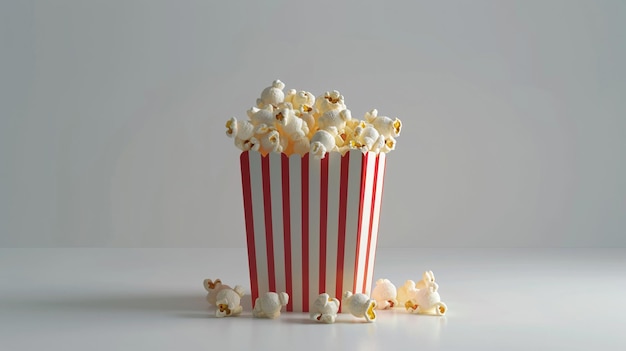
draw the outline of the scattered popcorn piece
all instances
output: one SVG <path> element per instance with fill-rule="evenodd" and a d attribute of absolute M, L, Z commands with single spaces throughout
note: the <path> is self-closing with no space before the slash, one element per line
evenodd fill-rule
<path fill-rule="evenodd" d="M 435 282 L 435 277 L 432 271 L 431 270 L 423 272 L 422 280 L 421 280 L 416 283 L 416 288 L 418 289 L 422 289 L 426 287 L 428 282 Z"/>
<path fill-rule="evenodd" d="M 397 290 L 394 284 L 390 280 L 386 279 L 378 279 L 372 292 L 371 297 L 375 300 L 377 304 L 376 309 L 387 309 L 392 308 L 398 304 L 397 298 Z"/>
<path fill-rule="evenodd" d="M 408 300 L 414 300 L 417 293 L 419 289 L 416 288 L 416 283 L 412 280 L 406 280 L 404 284 L 397 289 L 397 301 L 398 305 L 405 305 Z"/>
<path fill-rule="evenodd" d="M 311 307 L 310 314 L 310 318 L 315 321 L 330 324 L 335 322 L 339 308 L 340 304 L 339 300 L 335 298 L 331 298 L 329 294 L 325 293 L 321 293 L 316 299 L 313 303 Z"/>
<path fill-rule="evenodd" d="M 282 307 L 287 305 L 289 300 L 289 296 L 287 293 L 283 292 L 278 293 L 274 292 L 267 292 L 261 296 L 256 299 L 255 304 L 253 310 L 253 316 L 259 318 L 268 318 L 272 319 L 276 318 L 280 315 Z"/>
<path fill-rule="evenodd" d="M 262 108 L 269 105 L 274 105 L 272 106 L 277 107 L 284 101 L 285 95 L 283 89 L 285 88 L 285 84 L 279 80 L 274 80 L 272 85 L 266 88 L 262 91 L 261 96 L 257 101 L 257 107 Z"/>
<path fill-rule="evenodd" d="M 230 288 L 222 289 L 217 293 L 216 298 L 216 307 L 217 305 L 216 316 L 219 317 L 225 317 L 237 315 L 241 313 L 243 308 L 240 304 L 241 299 L 244 295 L 244 288 L 238 285 L 234 288 Z"/>
<path fill-rule="evenodd" d="M 375 309 L 377 304 L 375 300 L 369 298 L 367 295 L 360 293 L 353 294 L 352 292 L 348 291 L 343 294 L 343 300 L 342 300 L 344 311 L 351 314 L 356 317 L 364 317 L 367 322 L 374 322 L 376 319 L 376 314 Z"/>
<path fill-rule="evenodd" d="M 310 148 L 310 152 L 312 156 L 316 159 L 320 159 L 324 158 L 327 152 L 335 151 L 336 145 L 335 136 L 329 132 L 325 130 L 318 130 L 313 136 L 311 140 Z"/>
<path fill-rule="evenodd" d="M 425 273 L 426 278 L 422 280 L 424 287 L 418 290 L 414 298 L 405 302 L 405 308 L 410 312 L 422 314 L 426 314 L 445 315 L 447 308 L 446 304 L 441 301 L 438 291 L 438 284 L 434 281 L 434 277 L 428 272 Z"/>
<path fill-rule="evenodd" d="M 231 289 L 231 287 L 222 283 L 220 279 L 213 281 L 210 279 L 204 279 L 203 284 L 208 293 L 206 297 L 208 303 L 212 306 L 216 306 L 216 298 L 219 291 L 223 289 Z"/>

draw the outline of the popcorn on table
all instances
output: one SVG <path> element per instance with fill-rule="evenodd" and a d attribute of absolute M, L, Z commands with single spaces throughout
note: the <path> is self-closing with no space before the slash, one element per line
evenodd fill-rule
<path fill-rule="evenodd" d="M 353 315 L 353 316 L 361 318 L 361 317 L 365 318 L 367 322 L 374 322 L 376 319 L 376 314 L 375 309 L 377 304 L 376 301 L 370 298 L 366 295 L 362 293 L 358 293 L 354 294 L 349 291 L 343 293 L 343 298 L 342 302 L 344 311 Z"/>
<path fill-rule="evenodd" d="M 376 309 L 387 309 L 395 307 L 398 303 L 397 298 L 397 290 L 394 284 L 390 280 L 386 279 L 378 279 L 372 292 L 371 296 L 377 303 Z"/>
<path fill-rule="evenodd" d="M 208 293 L 207 294 L 206 298 L 208 302 L 211 306 L 216 306 L 216 300 L 218 292 L 224 289 L 231 289 L 231 287 L 222 283 L 220 279 L 217 279 L 214 281 L 210 279 L 206 279 L 203 281 L 203 285 Z"/>
<path fill-rule="evenodd" d="M 415 285 L 420 287 L 409 300 L 405 302 L 405 308 L 410 312 L 422 314 L 427 314 L 444 315 L 447 311 L 447 307 L 445 303 L 441 301 L 438 291 L 438 285 L 434 280 L 434 276 L 431 271 L 425 271 L 422 281 Z"/>
<path fill-rule="evenodd" d="M 287 305 L 289 300 L 289 296 L 287 293 L 283 292 L 278 293 L 274 292 L 267 292 L 256 299 L 253 310 L 253 316 L 259 318 L 268 318 L 273 319 L 278 317 L 281 313 L 281 308 Z"/>
<path fill-rule="evenodd" d="M 310 314 L 310 318 L 315 321 L 330 324 L 335 322 L 340 305 L 340 301 L 326 293 L 321 293 L 316 299 L 313 303 L 311 307 Z"/>
<path fill-rule="evenodd" d="M 216 316 L 219 317 L 225 317 L 237 315 L 241 313 L 243 309 L 240 303 L 241 299 L 244 295 L 244 288 L 238 285 L 233 288 L 226 288 L 222 289 L 217 293 L 216 298 L 216 307 L 217 305 Z"/>
<path fill-rule="evenodd" d="M 339 152 L 343 154 L 351 149 L 357 149 L 363 152 L 389 152 L 394 150 L 403 124 L 399 119 L 378 115 L 376 108 L 366 112 L 362 121 L 352 117 L 351 110 L 346 107 L 344 96 L 337 90 L 327 91 L 317 97 L 310 92 L 303 90 L 289 89 L 285 95 L 285 84 L 277 79 L 269 86 L 263 89 L 255 105 L 246 111 L 249 120 L 240 120 L 233 117 L 226 122 L 226 135 L 234 140 L 234 144 L 242 151 L 255 150 L 266 156 L 270 152 L 283 153 L 289 156 L 293 154 L 303 155 L 309 153 L 316 159 L 324 158 L 328 152 Z"/>

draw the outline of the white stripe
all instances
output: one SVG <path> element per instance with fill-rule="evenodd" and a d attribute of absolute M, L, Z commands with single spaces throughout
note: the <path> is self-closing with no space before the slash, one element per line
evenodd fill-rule
<path fill-rule="evenodd" d="M 276 288 L 275 292 L 284 292 L 286 288 L 285 277 L 284 239 L 282 203 L 282 183 L 281 160 L 281 154 L 277 153 L 269 153 L 270 182 L 271 196 L 272 218 L 273 247 L 274 251 L 274 265 Z"/>
<path fill-rule="evenodd" d="M 326 258 L 326 279 L 325 283 L 327 292 L 332 296 L 335 292 L 337 272 L 338 240 L 339 209 L 341 166 L 341 154 L 337 152 L 333 152 L 326 155 L 330 157 L 328 170 L 328 195 L 327 218 L 327 235 Z"/>
<path fill-rule="evenodd" d="M 299 312 L 303 310 L 302 303 L 303 298 L 302 283 L 302 251 L 301 208 L 301 163 L 302 157 L 296 154 L 291 156 L 289 160 L 289 174 L 290 196 L 290 203 L 291 239 L 292 273 L 292 295 L 290 298 L 293 307 L 293 311 Z"/>
<path fill-rule="evenodd" d="M 373 217 L 372 220 L 372 231 L 371 235 L 372 239 L 370 247 L 370 253 L 368 266 L 367 289 L 366 295 L 369 295 L 372 287 L 375 259 L 377 244 L 378 229 L 380 217 L 380 212 L 382 196 L 383 175 L 385 164 L 385 153 L 379 153 L 379 162 L 377 176 L 376 188 Z M 373 161 L 374 157 L 372 157 Z"/>
<path fill-rule="evenodd" d="M 366 278 L 365 265 L 366 260 L 369 229 L 369 226 L 371 211 L 372 198 L 373 194 L 372 190 L 374 170 L 375 163 L 372 156 L 373 152 L 368 152 L 365 157 L 367 158 L 367 168 L 366 173 L 362 207 L 361 236 L 360 240 L 358 269 L 357 280 L 357 292 L 363 292 L 363 283 Z"/>
<path fill-rule="evenodd" d="M 309 303 L 312 303 L 319 294 L 319 258 L 320 232 L 319 228 L 320 214 L 320 182 L 321 162 L 310 155 L 309 158 L 309 293 Z"/>
<path fill-rule="evenodd" d="M 352 291 L 354 283 L 354 273 L 356 269 L 355 261 L 356 259 L 356 248 L 358 223 L 360 187 L 360 182 L 362 158 L 363 153 L 357 150 L 352 150 L 349 155 L 348 186 L 346 225 L 346 237 L 344 262 L 343 283 L 342 293 L 348 291 Z M 341 295 L 336 297 L 341 299 Z"/>
<path fill-rule="evenodd" d="M 258 289 L 259 295 L 269 290 L 268 282 L 266 248 L 264 209 L 263 196 L 261 158 L 261 154 L 254 151 L 249 151 L 250 168 L 251 190 L 253 220 L 257 271 Z"/>

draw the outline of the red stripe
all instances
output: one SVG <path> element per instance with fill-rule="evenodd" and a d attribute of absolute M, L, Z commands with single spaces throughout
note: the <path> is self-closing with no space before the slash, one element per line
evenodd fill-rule
<path fill-rule="evenodd" d="M 270 173 L 269 164 L 270 156 L 266 155 L 261 158 L 262 173 L 263 193 L 265 221 L 266 243 L 267 260 L 268 266 L 269 287 L 269 291 L 275 291 L 276 282 L 275 281 L 274 253 L 272 219 L 271 193 L 270 182 Z"/>
<path fill-rule="evenodd" d="M 386 168 L 386 156 L 385 154 L 385 159 L 383 164 L 383 168 L 381 176 L 381 192 L 380 196 L 378 200 L 379 204 L 379 217 L 378 226 L 376 229 L 377 233 L 380 226 L 380 220 L 381 216 L 380 214 L 382 211 L 382 203 L 384 188 L 384 179 Z M 372 262 L 375 262 L 375 258 L 377 250 L 378 243 L 378 239 L 376 242 L 376 246 L 372 251 Z"/>
<path fill-rule="evenodd" d="M 340 187 L 339 202 L 338 234 L 338 250 L 336 276 L 336 291 L 335 296 L 341 297 L 343 293 L 343 275 L 345 252 L 346 222 L 348 187 L 349 157 L 350 153 L 346 153 L 341 159 Z"/>
<path fill-rule="evenodd" d="M 358 267 L 360 252 L 360 244 L 362 228 L 363 214 L 363 206 L 365 189 L 365 184 L 367 169 L 367 159 L 364 154 L 361 156 L 362 162 L 361 168 L 360 191 L 358 223 L 356 243 L 356 248 L 354 278 L 353 288 L 352 293 L 358 293 L 356 284 L 358 273 Z"/>
<path fill-rule="evenodd" d="M 291 244 L 290 201 L 289 172 L 289 158 L 285 153 L 281 154 L 282 178 L 282 201 L 283 219 L 284 241 L 285 270 L 286 284 L 286 292 L 291 297 L 293 292 L 292 287 L 292 279 Z M 290 298 L 285 310 L 289 311 L 293 311 L 293 304 Z"/>
<path fill-rule="evenodd" d="M 254 230 L 252 204 L 252 198 L 250 174 L 249 151 L 241 152 L 240 159 L 244 208 L 245 221 L 249 266 L 249 270 L 251 285 L 251 295 L 252 301 L 255 301 L 258 296 L 258 280 L 256 262 L 256 255 L 254 237 Z"/>
<path fill-rule="evenodd" d="M 302 180 L 301 184 L 302 212 L 302 261 L 302 276 L 303 306 L 302 310 L 306 313 L 309 309 L 309 154 L 307 153 L 301 158 L 301 172 Z"/>
<path fill-rule="evenodd" d="M 321 160 L 320 189 L 320 245 L 319 276 L 319 293 L 323 293 L 326 289 L 325 285 L 326 273 L 327 235 L 327 223 L 328 189 L 328 164 L 330 155 L 328 155 Z"/>
<path fill-rule="evenodd" d="M 367 291 L 368 282 L 367 281 L 367 277 L 369 274 L 369 269 L 374 268 L 369 266 L 369 258 L 371 249 L 372 233 L 373 224 L 374 218 L 374 214 L 376 199 L 377 176 L 378 170 L 379 160 L 378 155 L 371 157 L 375 157 L 374 176 L 373 182 L 372 197 L 370 216 L 367 247 L 366 254 L 365 267 L 365 271 L 364 269 L 366 279 L 364 279 L 363 286 L 363 292 Z"/>

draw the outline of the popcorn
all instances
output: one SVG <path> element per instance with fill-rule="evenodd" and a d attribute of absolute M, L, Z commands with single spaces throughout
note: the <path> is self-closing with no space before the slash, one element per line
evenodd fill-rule
<path fill-rule="evenodd" d="M 310 152 L 315 159 L 319 159 L 324 158 L 326 153 L 335 150 L 336 146 L 335 136 L 327 131 L 325 130 L 318 130 L 312 138 L 310 146 Z"/>
<path fill-rule="evenodd" d="M 262 91 L 261 96 L 256 102 L 257 103 L 257 107 L 262 108 L 269 105 L 277 107 L 284 101 L 285 96 L 283 90 L 285 87 L 284 83 L 279 80 L 274 80 L 272 85 L 266 88 Z"/>
<path fill-rule="evenodd" d="M 273 127 L 269 127 L 264 124 L 262 124 L 257 127 L 255 135 L 258 138 L 260 146 L 259 151 L 264 155 L 270 152 L 282 152 L 286 146 L 286 139 L 281 141 L 280 133 Z"/>
<path fill-rule="evenodd" d="M 272 319 L 276 318 L 280 315 L 282 307 L 287 305 L 289 300 L 289 296 L 287 293 L 283 292 L 278 293 L 274 292 L 267 292 L 261 296 L 256 299 L 255 304 L 253 310 L 253 316 L 259 318 L 268 318 Z"/>
<path fill-rule="evenodd" d="M 398 304 L 396 297 L 397 295 L 397 291 L 396 287 L 392 284 L 390 280 L 386 279 L 378 279 L 374 288 L 372 292 L 371 296 L 377 303 L 376 309 L 387 309 L 392 308 Z"/>
<path fill-rule="evenodd" d="M 229 288 L 222 289 L 217 293 L 216 298 L 216 302 L 217 308 L 216 313 L 216 317 L 224 317 L 237 315 L 241 313 L 243 308 L 240 304 L 241 299 L 244 295 L 244 288 L 238 285 L 233 289 Z"/>
<path fill-rule="evenodd" d="M 285 136 L 289 139 L 296 140 L 306 137 L 308 135 L 309 131 L 308 125 L 301 118 L 297 116 L 294 110 L 287 108 L 282 108 L 275 113 L 275 118 L 278 126 L 282 133 L 281 134 Z"/>
<path fill-rule="evenodd" d="M 249 121 L 244 121 L 246 120 L 239 121 L 234 117 L 226 122 L 226 129 L 227 127 L 226 135 L 232 138 L 237 138 L 245 140 L 251 138 L 254 132 L 254 125 Z"/>
<path fill-rule="evenodd" d="M 385 143 L 384 135 L 383 137 L 377 129 L 370 125 L 363 127 L 359 124 L 353 132 L 354 138 L 351 142 L 351 146 L 355 148 L 359 148 L 364 151 L 371 151 L 378 152 L 384 147 Z"/>
<path fill-rule="evenodd" d="M 294 109 L 303 112 L 312 112 L 316 100 L 314 95 L 309 92 L 305 91 L 298 91 L 297 93 L 295 89 L 290 89 L 285 97 L 285 102 L 291 103 Z"/>
<path fill-rule="evenodd" d="M 347 108 L 344 102 L 344 97 L 336 89 L 331 92 L 326 92 L 315 100 L 315 106 L 318 114 L 320 115 L 328 111 L 333 110 L 343 110 Z"/>
<path fill-rule="evenodd" d="M 302 156 L 310 152 L 315 159 L 321 159 L 329 152 L 339 152 L 343 154 L 351 149 L 377 153 L 395 150 L 397 139 L 400 134 L 402 123 L 398 118 L 393 119 L 386 116 L 379 116 L 377 110 L 373 109 L 365 113 L 364 120 L 353 119 L 351 110 L 347 108 L 343 95 L 337 90 L 327 91 L 317 97 L 310 92 L 303 90 L 289 89 L 285 95 L 285 84 L 278 79 L 263 90 L 255 105 L 246 111 L 249 120 L 239 120 L 233 117 L 226 122 L 226 135 L 234 139 L 235 146 L 243 151 L 254 150 L 266 155 L 271 152 L 284 153 L 288 156 L 295 154 Z"/>
<path fill-rule="evenodd" d="M 420 289 L 424 289 L 427 282 L 435 282 L 435 278 L 432 271 L 426 271 L 423 273 L 422 280 L 416 282 L 412 280 L 406 280 L 403 286 L 399 287 L 397 296 L 398 304 L 403 305 L 410 300 L 415 300 L 418 293 Z"/>
<path fill-rule="evenodd" d="M 364 317 L 367 322 L 374 322 L 376 319 L 376 314 L 375 309 L 377 304 L 375 300 L 369 298 L 367 295 L 360 293 L 353 294 L 352 292 L 346 291 L 343 295 L 343 305 L 344 311 L 351 314 L 356 317 Z"/>
<path fill-rule="evenodd" d="M 397 289 L 397 303 L 400 305 L 405 305 L 408 300 L 414 300 L 417 293 L 419 289 L 416 288 L 416 283 L 412 280 L 406 280 L 404 284 Z"/>
<path fill-rule="evenodd" d="M 351 120 L 351 114 L 350 110 L 345 109 L 341 110 L 336 109 L 327 111 L 320 116 L 317 121 L 318 127 L 320 129 L 329 130 L 331 127 L 338 131 L 344 130 L 346 125 L 346 121 Z"/>
<path fill-rule="evenodd" d="M 335 298 L 331 298 L 329 294 L 325 293 L 321 293 L 316 299 L 313 303 L 310 312 L 310 318 L 315 321 L 330 324 L 335 322 L 339 308 L 340 304 L 339 300 Z"/>
<path fill-rule="evenodd" d="M 223 289 L 231 289 L 231 287 L 222 283 L 220 279 L 213 281 L 210 279 L 204 279 L 203 284 L 208 293 L 206 297 L 208 303 L 212 306 L 216 306 L 216 298 L 219 291 Z"/>
<path fill-rule="evenodd" d="M 256 126 L 263 124 L 267 126 L 274 127 L 275 123 L 274 107 L 272 105 L 268 105 L 263 108 L 251 107 L 247 112 L 248 117 L 249 117 L 252 124 Z"/>
<path fill-rule="evenodd" d="M 386 116 L 378 116 L 378 111 L 375 109 L 365 114 L 366 121 L 374 126 L 385 138 L 391 137 L 399 137 L 402 125 L 401 121 L 398 118 L 392 119 Z"/>
<path fill-rule="evenodd" d="M 405 302 L 405 308 L 410 312 L 422 314 L 428 314 L 445 315 L 447 308 L 446 304 L 441 301 L 439 293 L 437 292 L 438 288 L 438 284 L 434 281 L 434 277 L 430 271 L 424 273 L 424 278 L 421 282 L 420 286 L 421 286 L 413 298 Z"/>

